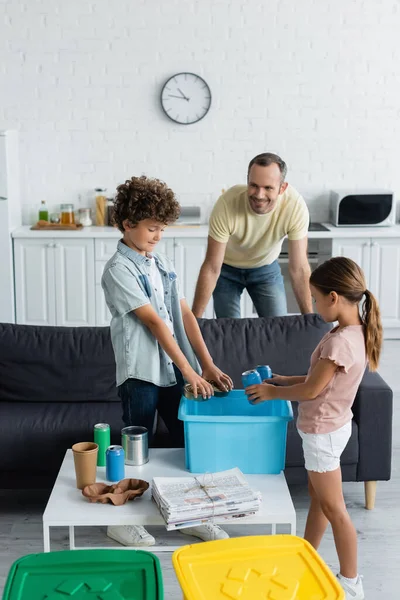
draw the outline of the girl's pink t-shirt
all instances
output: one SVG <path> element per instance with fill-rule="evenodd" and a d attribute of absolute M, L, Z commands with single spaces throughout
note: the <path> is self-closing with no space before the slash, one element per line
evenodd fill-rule
<path fill-rule="evenodd" d="M 352 419 L 353 414 L 351 408 L 367 364 L 363 325 L 347 326 L 342 329 L 334 328 L 324 336 L 312 355 L 310 367 L 307 378 L 320 359 L 330 359 L 339 367 L 328 384 L 315 399 L 299 402 L 297 426 L 303 433 L 330 433 L 340 428 Z"/>

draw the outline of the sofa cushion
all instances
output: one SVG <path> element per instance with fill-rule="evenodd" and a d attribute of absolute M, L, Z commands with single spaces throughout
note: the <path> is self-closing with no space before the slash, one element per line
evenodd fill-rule
<path fill-rule="evenodd" d="M 0 324 L 0 401 L 19 402 L 119 402 L 115 380 L 115 360 L 108 327 L 61 327 Z"/>
<path fill-rule="evenodd" d="M 331 325 L 326 323 L 316 314 L 268 318 L 228 319 L 223 318 L 210 320 L 204 319 L 199 320 L 201 330 L 208 348 L 217 366 L 230 375 L 236 388 L 242 388 L 241 373 L 260 364 L 269 364 L 273 372 L 285 375 L 305 375 L 309 367 L 311 354 L 321 339 L 330 329 Z"/>

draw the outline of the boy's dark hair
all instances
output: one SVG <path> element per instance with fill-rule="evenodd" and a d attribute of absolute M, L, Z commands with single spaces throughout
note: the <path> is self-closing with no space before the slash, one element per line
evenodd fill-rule
<path fill-rule="evenodd" d="M 153 219 L 167 225 L 177 220 L 180 214 L 180 207 L 173 191 L 163 182 L 157 179 L 151 179 L 144 176 L 139 177 L 133 177 L 117 187 L 117 194 L 114 201 L 114 207 L 113 220 L 121 232 L 124 232 L 123 222 L 127 219 L 132 226 L 146 219 Z"/>

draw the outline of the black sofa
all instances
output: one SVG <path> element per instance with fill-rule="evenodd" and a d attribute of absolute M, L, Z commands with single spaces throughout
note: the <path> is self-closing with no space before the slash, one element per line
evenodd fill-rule
<path fill-rule="evenodd" d="M 108 328 L 73 328 L 0 324 L 0 486 L 4 488 L 25 487 L 51 487 L 66 449 L 76 442 L 92 439 L 93 425 L 98 422 L 111 423 L 113 443 L 120 443 L 121 409 L 115 386 L 115 362 Z M 316 314 L 263 319 L 200 319 L 200 326 L 207 345 L 217 365 L 231 375 L 236 387 L 241 387 L 241 372 L 258 364 L 269 364 L 276 373 L 301 375 L 306 373 L 312 351 L 329 327 Z M 392 391 L 378 374 L 366 372 L 358 391 L 354 406 L 353 433 L 341 460 L 344 481 L 374 482 L 391 478 Z M 294 421 L 289 424 L 285 473 L 289 483 L 304 483 L 306 479 L 300 440 Z M 169 446 L 168 432 L 160 426 L 154 441 L 155 446 Z M 374 483 L 368 483 L 366 489 L 368 496 L 368 507 L 373 508 Z"/>

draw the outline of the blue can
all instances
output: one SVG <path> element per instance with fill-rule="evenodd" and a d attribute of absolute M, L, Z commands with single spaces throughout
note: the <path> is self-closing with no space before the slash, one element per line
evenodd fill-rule
<path fill-rule="evenodd" d="M 268 379 L 272 378 L 272 373 L 271 368 L 267 365 L 258 365 L 256 368 L 256 369 L 260 375 L 263 382 L 266 379 Z"/>
<path fill-rule="evenodd" d="M 125 461 L 124 450 L 122 446 L 118 445 L 112 445 L 107 448 L 106 453 L 106 480 L 113 482 L 117 482 L 125 478 L 125 470 L 124 465 Z"/>
<path fill-rule="evenodd" d="M 255 370 L 249 370 L 242 373 L 242 381 L 244 388 L 248 387 L 248 386 L 262 383 L 262 380 L 260 375 L 257 370 L 253 369 Z"/>

